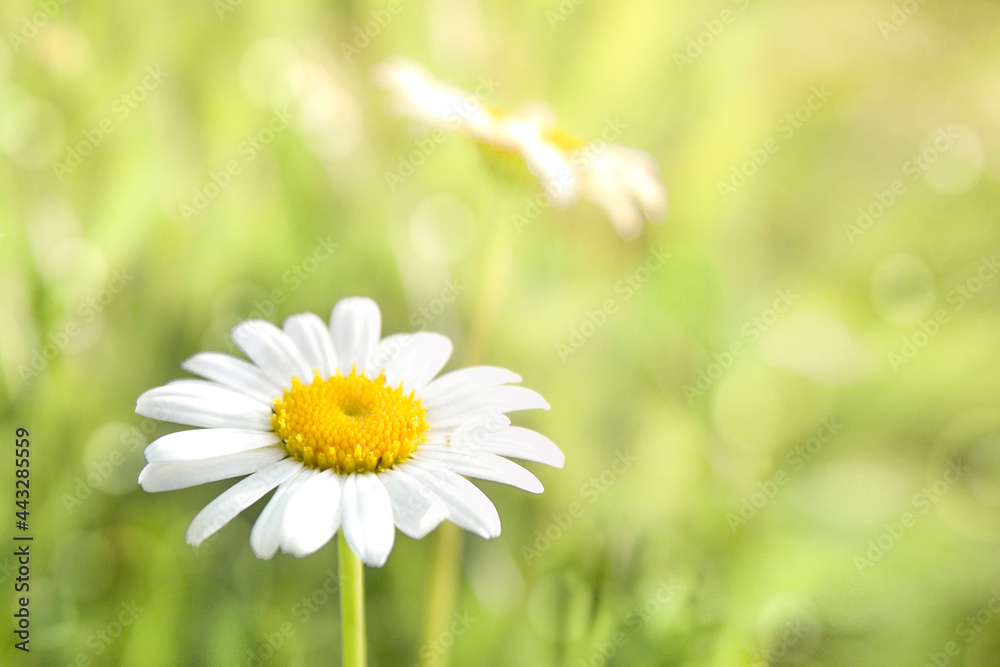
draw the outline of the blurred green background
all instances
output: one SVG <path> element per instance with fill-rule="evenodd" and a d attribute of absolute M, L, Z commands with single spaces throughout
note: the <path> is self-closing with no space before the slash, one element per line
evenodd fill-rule
<path fill-rule="evenodd" d="M 547 433 L 566 453 L 565 470 L 529 464 L 547 487 L 539 498 L 484 481 L 503 518 L 504 534 L 492 543 L 468 536 L 453 634 L 456 665 L 1000 665 L 1000 289 L 996 261 L 1000 243 L 1000 6 L 997 2 L 528 1 L 482 3 L 451 0 L 137 3 L 9 0 L 0 6 L 0 273 L 3 535 L 14 534 L 14 430 L 31 429 L 32 636 L 30 657 L 15 651 L 9 630 L 0 649 L 2 664 L 247 665 L 336 664 L 339 640 L 335 550 L 258 562 L 246 542 L 260 502 L 196 551 L 183 542 L 186 525 L 229 481 L 163 494 L 144 494 L 135 483 L 146 442 L 175 428 L 133 414 L 137 395 L 184 373 L 178 363 L 199 350 L 233 351 L 228 329 L 251 315 L 280 320 L 308 309 L 326 318 L 339 297 L 369 294 L 382 306 L 385 333 L 425 328 L 452 336 L 457 350 L 449 369 L 463 365 L 472 320 L 485 316 L 490 334 L 480 361 L 515 369 L 551 402 L 552 412 L 515 415 L 514 422 Z M 544 98 L 571 134 L 595 139 L 611 121 L 625 125 L 616 142 L 645 149 L 659 161 L 671 198 L 671 217 L 632 242 L 621 240 L 595 205 L 543 209 L 529 226 L 514 226 L 540 189 L 459 136 L 419 149 L 420 129 L 388 112 L 385 93 L 371 85 L 369 67 L 395 54 L 413 58 L 447 81 L 473 89 L 484 76 L 501 82 L 488 102 L 509 109 Z M 434 535 L 418 543 L 400 535 L 386 568 L 367 571 L 371 665 L 409 665 L 440 647 L 420 643 Z M 4 616 L 12 627 L 16 565 L 6 546 L 0 559 Z M 422 149 L 415 173 L 391 188 L 385 176 Z M 656 249 L 671 256 L 648 273 L 641 269 Z"/>

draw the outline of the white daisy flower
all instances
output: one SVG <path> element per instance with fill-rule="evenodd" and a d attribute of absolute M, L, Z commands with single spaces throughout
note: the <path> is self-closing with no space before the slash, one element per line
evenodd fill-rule
<path fill-rule="evenodd" d="M 666 216 L 668 208 L 666 189 L 660 179 L 658 166 L 653 158 L 643 151 L 599 141 L 589 144 L 558 128 L 552 111 L 543 103 L 529 103 L 516 112 L 500 109 L 485 103 L 482 94 L 473 94 L 439 81 L 417 63 L 404 58 L 394 58 L 374 67 L 373 74 L 374 81 L 393 95 L 396 110 L 430 126 L 468 136 L 498 151 L 518 154 L 555 204 L 564 207 L 574 204 L 582 195 L 604 209 L 618 232 L 626 238 L 638 236 L 644 217 L 657 222 Z"/>
<path fill-rule="evenodd" d="M 248 320 L 233 328 L 232 339 L 251 361 L 216 352 L 198 353 L 181 364 L 184 369 L 205 379 L 180 379 L 141 394 L 135 411 L 142 416 L 202 428 L 165 435 L 145 448 L 147 463 L 138 480 L 147 492 L 168 491 L 248 474 L 197 514 L 187 532 L 187 543 L 197 546 L 272 489 L 277 489 L 253 525 L 249 542 L 256 557 L 269 559 L 279 550 L 301 558 L 320 549 L 341 529 L 350 548 L 367 566 L 380 567 L 386 562 L 394 543 L 395 529 L 420 540 L 446 519 L 488 540 L 501 534 L 500 518 L 491 500 L 465 477 L 496 481 L 541 494 L 543 484 L 531 473 L 505 456 L 561 467 L 565 458 L 557 446 L 539 433 L 512 425 L 504 413 L 550 407 L 537 392 L 515 385 L 522 378 L 507 369 L 485 366 L 465 368 L 435 378 L 451 356 L 452 346 L 448 337 L 426 331 L 380 337 L 382 315 L 371 299 L 356 297 L 337 302 L 328 327 L 313 313 L 290 316 L 281 328 L 262 320 Z"/>

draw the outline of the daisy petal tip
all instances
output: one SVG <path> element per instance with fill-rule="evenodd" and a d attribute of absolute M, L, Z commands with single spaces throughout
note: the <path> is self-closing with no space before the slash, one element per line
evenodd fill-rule
<path fill-rule="evenodd" d="M 548 441 L 551 446 L 545 461 L 541 461 L 541 462 L 552 467 L 559 469 L 564 468 L 565 462 L 565 455 L 560 448 L 550 441 Z"/>
<path fill-rule="evenodd" d="M 317 552 L 328 544 L 330 539 L 320 542 L 315 540 L 305 544 L 298 542 L 284 546 L 281 551 L 300 559 L 304 558 Z"/>
<path fill-rule="evenodd" d="M 190 356 L 179 363 L 181 369 L 193 374 L 197 375 L 199 374 L 192 369 L 194 363 L 196 366 L 196 361 L 201 353 L 197 353 Z"/>
<path fill-rule="evenodd" d="M 446 352 L 442 355 L 447 359 L 450 358 L 454 350 L 454 346 L 450 338 L 443 334 L 435 332 L 425 332 L 429 337 L 429 339 L 434 341 Z"/>
<path fill-rule="evenodd" d="M 369 297 L 361 296 L 352 296 L 340 299 L 334 306 L 333 312 L 342 311 L 350 311 L 364 313 L 380 313 L 379 307 L 375 301 Z"/>
<path fill-rule="evenodd" d="M 269 323 L 259 319 L 250 319 L 239 322 L 230 329 L 230 336 L 232 341 L 238 345 L 248 337 L 253 334 L 254 330 Z"/>
<path fill-rule="evenodd" d="M 154 413 L 156 412 L 153 406 L 150 405 L 148 394 L 153 390 L 147 390 L 137 398 L 134 410 L 135 413 L 148 418 L 157 419 Z"/>
<path fill-rule="evenodd" d="M 255 557 L 260 560 L 270 560 L 277 552 L 277 550 L 266 552 L 260 551 L 255 547 L 251 541 L 251 550 Z"/>
<path fill-rule="evenodd" d="M 546 399 L 536 392 L 532 392 L 535 394 L 534 399 L 534 404 L 527 409 L 532 409 L 551 410 L 551 406 Z"/>
<path fill-rule="evenodd" d="M 442 523 L 451 517 L 451 513 L 446 509 L 440 506 L 433 506 L 424 517 L 422 523 L 423 532 L 425 536 L 437 528 Z"/>
<path fill-rule="evenodd" d="M 145 492 L 152 493 L 158 491 L 153 484 L 150 483 L 150 469 L 152 464 L 146 464 L 140 472 L 138 476 L 137 481 L 140 486 Z"/>
<path fill-rule="evenodd" d="M 362 559 L 362 563 L 367 567 L 374 568 L 382 568 L 387 562 L 389 553 L 383 555 L 373 556 L 369 555 L 369 557 Z"/>
<path fill-rule="evenodd" d="M 171 422 L 169 411 L 165 409 L 158 401 L 146 395 L 155 390 L 150 390 L 138 397 L 134 411 L 138 415 L 158 421 Z"/>
<path fill-rule="evenodd" d="M 315 553 L 327 545 L 332 538 L 336 537 L 335 533 L 329 537 L 324 537 L 324 539 L 317 539 L 315 535 L 305 539 L 285 540 L 280 547 L 281 552 L 292 556 L 299 559 L 304 558 Z"/>

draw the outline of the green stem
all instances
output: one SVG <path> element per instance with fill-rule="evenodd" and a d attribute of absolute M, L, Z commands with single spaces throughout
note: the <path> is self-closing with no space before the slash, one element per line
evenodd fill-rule
<path fill-rule="evenodd" d="M 342 667 L 363 667 L 367 664 L 365 626 L 364 574 L 363 565 L 347 544 L 343 529 L 339 533 L 338 551 L 339 567 L 339 582 L 341 595 L 342 647 Z"/>

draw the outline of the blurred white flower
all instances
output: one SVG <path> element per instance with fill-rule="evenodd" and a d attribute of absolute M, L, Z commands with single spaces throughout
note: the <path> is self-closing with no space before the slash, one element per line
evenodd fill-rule
<path fill-rule="evenodd" d="M 567 133 L 555 124 L 554 112 L 544 103 L 531 103 L 514 112 L 488 105 L 483 99 L 497 88 L 496 82 L 484 80 L 474 94 L 437 80 L 419 64 L 404 58 L 393 58 L 372 68 L 375 83 L 392 93 L 395 110 L 433 127 L 468 136 L 498 151 L 518 154 L 557 206 L 569 206 L 583 196 L 604 209 L 619 233 L 630 239 L 641 232 L 643 216 L 657 222 L 667 215 L 667 194 L 654 159 L 645 152 L 602 141 L 587 143 Z M 609 134 L 620 134 L 620 124 L 609 123 Z"/>

